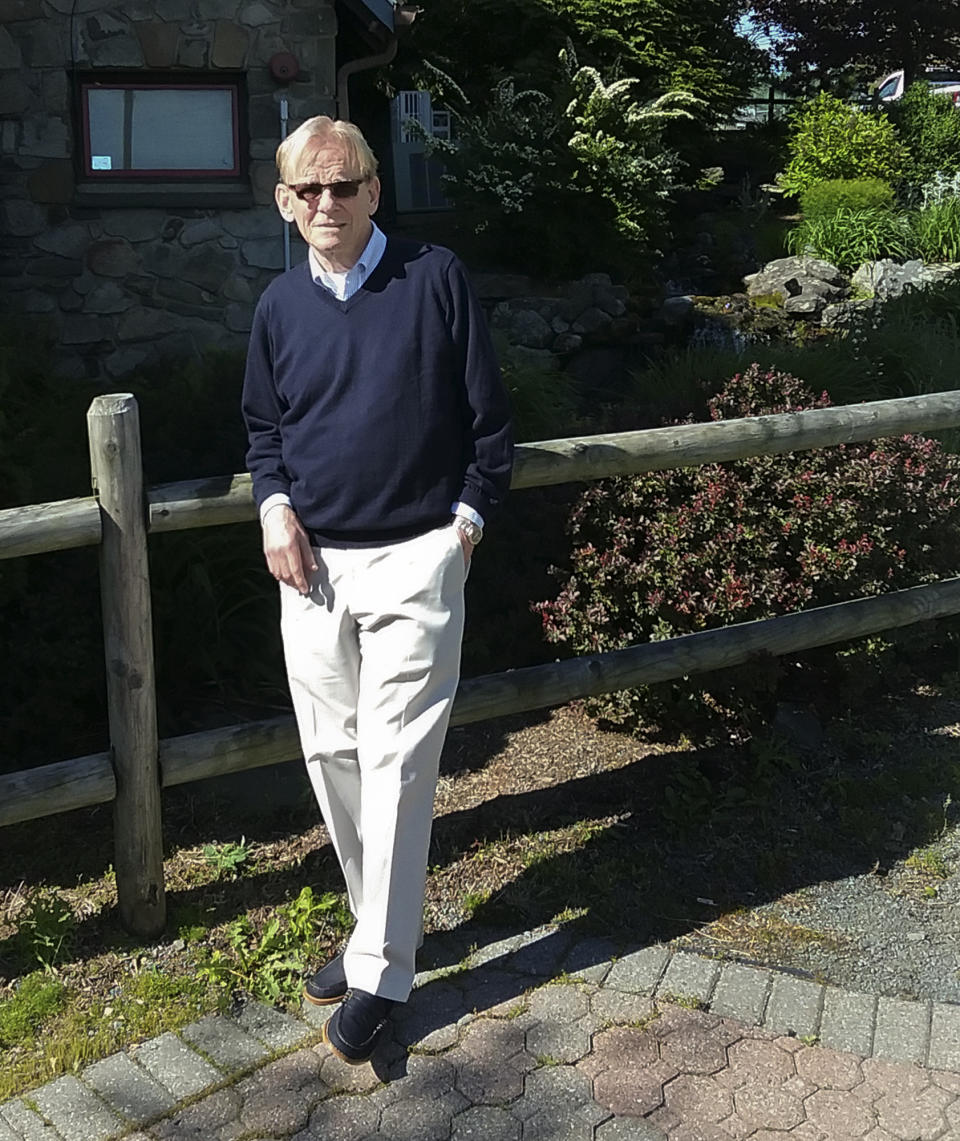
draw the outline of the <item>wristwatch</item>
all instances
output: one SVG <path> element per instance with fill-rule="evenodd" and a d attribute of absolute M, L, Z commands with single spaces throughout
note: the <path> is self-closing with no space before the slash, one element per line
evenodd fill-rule
<path fill-rule="evenodd" d="M 465 536 L 470 544 L 475 547 L 481 540 L 483 536 L 483 529 L 473 522 L 464 517 L 459 515 L 455 515 L 453 521 L 453 526 Z"/>

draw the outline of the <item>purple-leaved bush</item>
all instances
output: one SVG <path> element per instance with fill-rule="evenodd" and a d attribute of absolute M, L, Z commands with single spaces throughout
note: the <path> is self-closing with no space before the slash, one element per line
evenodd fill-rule
<path fill-rule="evenodd" d="M 606 480 L 590 486 L 575 505 L 568 524 L 574 544 L 564 585 L 556 599 L 536 604 L 546 638 L 584 655 L 885 592 L 950 576 L 960 572 L 960 459 L 929 438 L 912 435 L 870 442 Z M 646 687 L 592 700 L 591 710 L 608 720 L 635 726 L 675 715 L 679 707 L 755 713 L 757 693 L 774 685 L 779 671 L 763 665 L 691 679 L 688 685 Z M 801 380 L 754 365 L 732 379 L 709 404 L 712 419 L 721 420 L 830 406 L 827 394 L 815 395 Z"/>

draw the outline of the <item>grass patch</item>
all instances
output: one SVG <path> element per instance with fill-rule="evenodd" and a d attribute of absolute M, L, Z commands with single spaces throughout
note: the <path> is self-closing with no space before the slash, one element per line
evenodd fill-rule
<path fill-rule="evenodd" d="M 20 1045 L 31 1040 L 42 1025 L 49 1017 L 62 1008 L 64 1000 L 64 986 L 41 971 L 25 977 L 12 996 L 0 1001 L 0 1047 L 6 1048 Z"/>
<path fill-rule="evenodd" d="M 90 1002 L 79 987 L 67 987 L 55 980 L 48 981 L 46 991 L 34 991 L 28 1010 L 11 1016 L 22 1028 L 29 1026 L 18 1043 L 5 1050 L 0 1075 L 0 1102 L 64 1073 L 75 1073 L 90 1063 L 114 1053 L 130 1043 L 147 1039 L 166 1031 L 175 1030 L 211 1010 L 221 1009 L 226 1003 L 202 980 L 187 975 L 169 976 L 149 970 L 128 979 L 113 999 Z M 15 997 L 0 1006 L 0 1024 L 8 1007 L 16 1003 L 28 980 L 24 980 Z"/>

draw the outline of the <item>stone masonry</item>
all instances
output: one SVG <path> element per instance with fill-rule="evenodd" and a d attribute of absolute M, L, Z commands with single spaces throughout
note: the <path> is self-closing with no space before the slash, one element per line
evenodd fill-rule
<path fill-rule="evenodd" d="M 334 113 L 336 15 L 330 0 L 135 0 L 0 0 L 0 272 L 4 278 L 2 309 L 49 331 L 67 375 L 113 378 L 129 372 L 145 360 L 194 354 L 205 347 L 244 348 L 257 296 L 283 265 L 282 226 L 271 201 L 275 175 L 273 156 L 280 139 L 280 96 L 286 92 L 292 125 L 313 113 Z M 243 74 L 246 96 L 244 149 L 248 154 L 247 178 L 224 209 L 223 201 L 187 207 L 111 200 L 91 206 L 79 191 L 73 69 L 95 74 L 97 70 L 172 74 Z M 278 52 L 292 52 L 301 67 L 297 80 L 282 88 L 272 77 L 267 63 Z"/>

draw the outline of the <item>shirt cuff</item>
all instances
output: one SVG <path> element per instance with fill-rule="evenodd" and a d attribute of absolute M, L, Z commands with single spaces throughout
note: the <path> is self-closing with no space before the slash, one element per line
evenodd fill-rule
<path fill-rule="evenodd" d="M 282 505 L 291 506 L 291 501 L 288 495 L 284 493 L 275 493 L 266 498 L 260 506 L 259 513 L 259 518 L 262 525 L 266 516 L 273 508 Z"/>
<path fill-rule="evenodd" d="M 483 530 L 484 524 L 483 518 L 479 513 L 469 506 L 459 501 L 455 501 L 451 506 L 451 513 L 463 517 Z"/>

